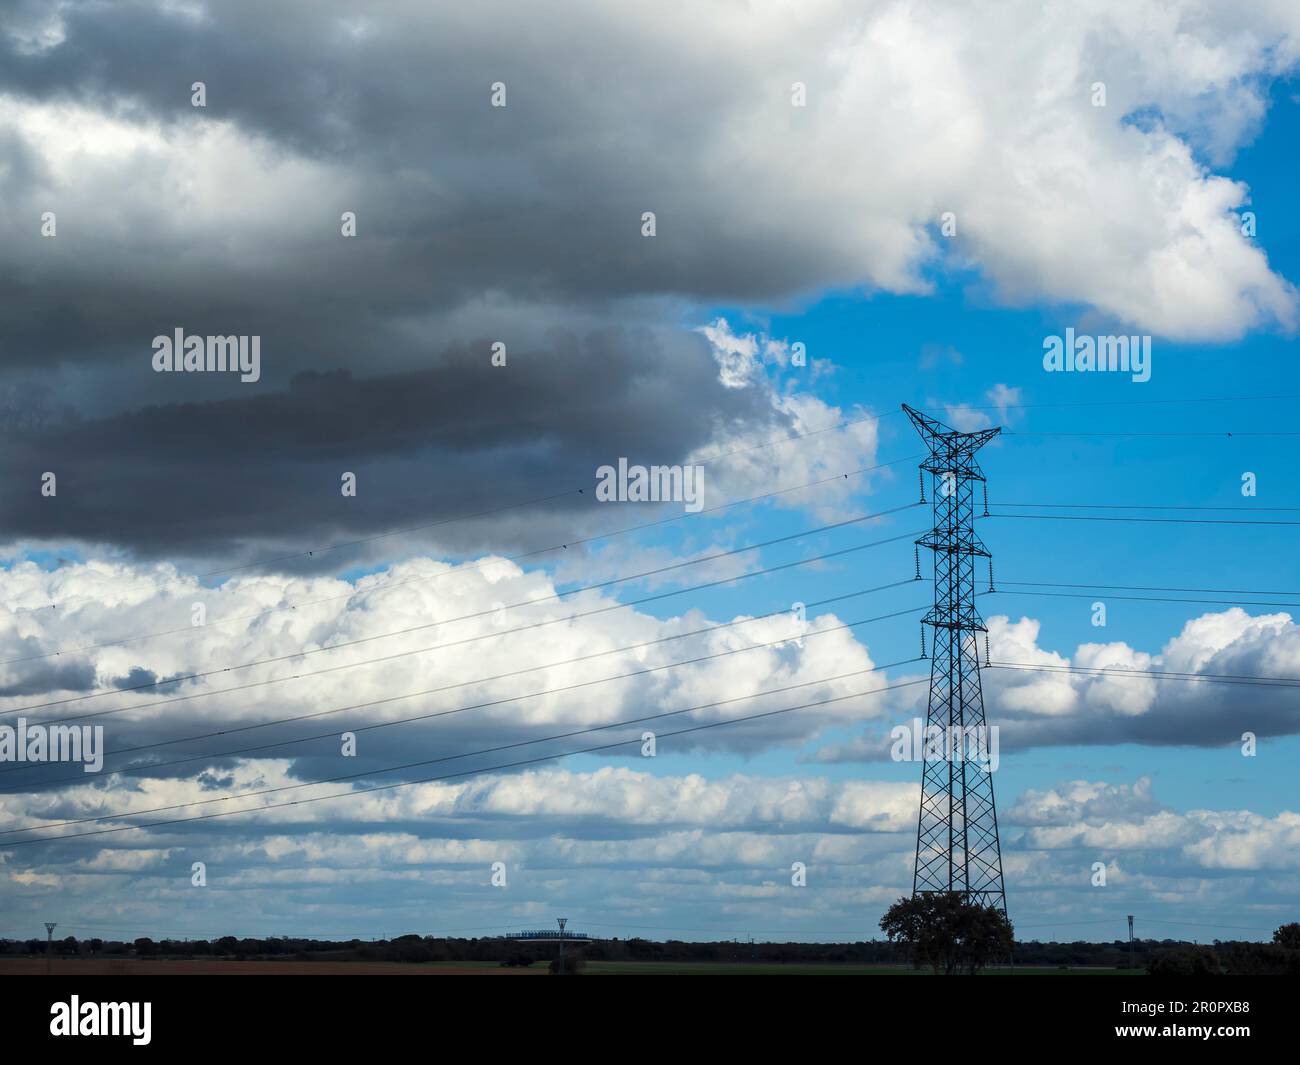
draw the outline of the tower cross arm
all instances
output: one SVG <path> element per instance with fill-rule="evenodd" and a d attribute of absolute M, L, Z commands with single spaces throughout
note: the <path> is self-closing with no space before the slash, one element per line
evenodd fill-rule
<path fill-rule="evenodd" d="M 950 455 L 954 453 L 971 455 L 1001 431 L 1000 426 L 967 433 L 962 433 L 927 415 L 921 411 L 903 403 L 901 406 L 933 454 Z"/>

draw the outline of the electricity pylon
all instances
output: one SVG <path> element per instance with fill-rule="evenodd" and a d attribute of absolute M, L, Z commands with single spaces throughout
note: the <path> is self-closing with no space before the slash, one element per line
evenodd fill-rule
<path fill-rule="evenodd" d="M 928 706 L 913 895 L 954 891 L 973 904 L 995 907 L 1005 913 L 1005 896 L 992 777 L 988 763 L 977 634 L 988 632 L 974 602 L 975 558 L 989 558 L 989 585 L 992 590 L 992 558 L 974 531 L 974 485 L 986 481 L 974 453 L 1001 430 L 995 428 L 969 433 L 960 433 L 904 404 L 903 408 L 930 451 L 920 470 L 932 473 L 933 529 L 915 542 L 933 551 L 934 605 L 922 621 L 933 630 L 931 683 Z M 964 756 L 966 738 L 976 738 L 982 759 L 971 760 Z M 936 726 L 948 741 L 943 750 L 935 750 L 929 740 Z"/>

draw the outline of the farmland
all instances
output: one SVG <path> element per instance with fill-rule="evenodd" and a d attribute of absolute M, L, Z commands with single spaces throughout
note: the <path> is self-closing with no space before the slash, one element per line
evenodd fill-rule
<path fill-rule="evenodd" d="M 53 974 L 66 976 L 139 975 L 323 976 L 336 975 L 353 976 L 368 975 L 419 976 L 454 975 L 547 976 L 547 964 L 540 961 L 529 967 L 504 967 L 494 962 L 467 961 L 416 963 L 352 961 L 322 961 L 235 959 L 150 959 L 105 957 L 101 958 L 54 958 L 49 969 Z M 686 961 L 650 962 L 596 961 L 586 963 L 585 975 L 879 975 L 916 976 L 928 974 L 905 966 L 836 963 L 690 962 Z M 1139 971 L 1097 967 L 1022 967 L 1013 969 L 989 968 L 988 975 L 1129 975 Z M 44 975 L 47 971 L 46 959 L 40 957 L 0 958 L 0 975 Z"/>

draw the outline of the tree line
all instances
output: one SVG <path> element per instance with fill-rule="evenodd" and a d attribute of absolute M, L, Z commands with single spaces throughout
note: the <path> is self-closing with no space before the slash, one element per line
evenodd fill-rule
<path fill-rule="evenodd" d="M 600 939 L 566 945 L 566 957 L 588 961 L 888 964 L 927 968 L 954 975 L 1012 961 L 1019 967 L 1138 967 L 1154 974 L 1210 975 L 1247 973 L 1300 975 L 1300 922 L 1282 925 L 1269 943 L 1221 940 L 1205 946 L 1174 939 L 1098 942 L 1008 942 L 1013 930 L 988 915 L 968 914 L 941 897 L 927 906 L 902 898 L 881 922 L 885 937 L 844 943 L 650 940 L 642 937 Z M 485 962 L 520 965 L 555 961 L 557 944 L 516 942 L 495 937 L 451 938 L 411 933 L 389 939 L 322 940 L 289 937 L 190 939 L 140 937 L 132 940 L 66 937 L 54 940 L 51 951 L 58 957 L 172 958 L 217 958 L 426 963 Z M 0 955 L 45 955 L 47 940 L 34 937 L 24 940 L 0 939 Z"/>

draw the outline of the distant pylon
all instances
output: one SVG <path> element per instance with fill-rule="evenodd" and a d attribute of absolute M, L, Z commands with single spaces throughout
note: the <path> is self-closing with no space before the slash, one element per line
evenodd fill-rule
<path fill-rule="evenodd" d="M 1004 886 L 992 778 L 984 744 L 986 735 L 977 640 L 987 630 L 974 602 L 975 558 L 989 559 L 989 581 L 992 588 L 991 556 L 974 531 L 974 484 L 986 480 L 974 456 L 978 449 L 1001 430 L 995 428 L 969 433 L 958 432 L 904 404 L 903 408 L 930 451 L 919 469 L 932 473 L 933 529 L 915 542 L 934 552 L 934 605 L 922 622 L 933 630 L 931 681 L 927 715 L 913 895 L 954 891 L 974 903 L 1006 911 Z M 952 737 L 978 737 L 985 760 L 981 763 L 953 753 Z M 928 740 L 937 726 L 948 741 L 943 752 L 933 750 Z"/>

